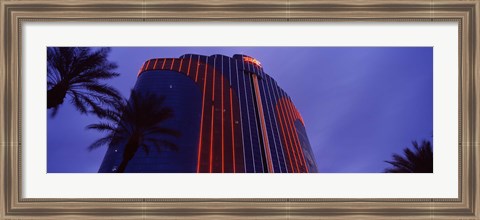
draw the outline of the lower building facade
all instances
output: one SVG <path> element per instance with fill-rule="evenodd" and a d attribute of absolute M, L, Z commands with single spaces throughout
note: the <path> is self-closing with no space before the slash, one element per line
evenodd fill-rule
<path fill-rule="evenodd" d="M 161 125 L 181 132 L 181 137 L 168 140 L 178 145 L 178 151 L 145 152 L 140 149 L 126 167 L 125 172 L 158 173 L 300 173 L 318 172 L 314 156 L 306 133 L 305 124 L 299 112 L 286 92 L 279 87 L 274 79 L 264 72 L 260 62 L 252 57 L 238 54 L 231 57 L 220 55 L 205 56 L 194 54 L 185 54 L 178 58 L 159 58 L 147 60 L 140 69 L 134 90 L 143 93 L 151 93 L 165 97 L 164 105 L 172 109 L 175 116 Z M 121 160 L 122 146 L 109 146 L 99 172 L 114 172 Z"/>

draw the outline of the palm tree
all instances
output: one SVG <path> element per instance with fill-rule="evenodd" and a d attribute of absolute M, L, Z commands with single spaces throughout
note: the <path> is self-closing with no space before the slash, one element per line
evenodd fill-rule
<path fill-rule="evenodd" d="M 140 147 L 148 154 L 152 146 L 156 148 L 159 152 L 163 149 L 175 151 L 178 150 L 177 145 L 165 137 L 179 137 L 180 133 L 172 129 L 163 126 L 164 121 L 173 117 L 173 113 L 171 109 L 162 105 L 166 97 L 161 97 L 151 94 L 142 94 L 132 90 L 129 102 L 125 100 L 114 105 L 113 108 L 104 110 L 99 114 L 100 118 L 106 119 L 107 121 L 89 125 L 87 128 L 103 132 L 107 132 L 105 136 L 97 140 L 89 146 L 90 150 L 106 145 L 117 147 L 123 150 L 123 156 L 122 161 L 115 172 L 123 173 L 129 162 L 134 156 Z M 124 144 L 124 147 L 119 147 Z"/>
<path fill-rule="evenodd" d="M 53 109 L 52 116 L 54 116 L 66 97 L 69 96 L 72 104 L 83 114 L 91 112 L 98 113 L 104 104 L 110 105 L 122 98 L 121 95 L 112 87 L 102 83 L 99 81 L 118 77 L 118 73 L 112 71 L 118 67 L 115 63 L 108 61 L 107 57 L 110 50 L 109 48 L 103 48 L 96 50 L 85 47 L 49 47 L 47 50 L 47 109 Z"/>
<path fill-rule="evenodd" d="M 415 141 L 411 142 L 414 147 L 414 151 L 410 150 L 409 148 L 405 148 L 403 156 L 397 154 L 393 154 L 393 161 L 385 161 L 394 167 L 385 169 L 385 172 L 390 173 L 433 173 L 433 156 L 432 145 L 429 141 L 423 140 L 421 146 Z"/>

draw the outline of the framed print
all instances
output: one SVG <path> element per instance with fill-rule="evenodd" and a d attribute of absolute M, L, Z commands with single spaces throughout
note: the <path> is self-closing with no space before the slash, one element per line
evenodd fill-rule
<path fill-rule="evenodd" d="M 479 219 L 478 106 L 479 1 L 297 1 L 293 2 L 185 1 L 100 1 L 59 2 L 39 1 L 1 1 L 1 104 L 0 197 L 1 219 L 71 218 L 182 219 L 216 218 L 235 219 L 354 219 L 361 218 L 384 219 L 414 218 L 421 219 Z"/>

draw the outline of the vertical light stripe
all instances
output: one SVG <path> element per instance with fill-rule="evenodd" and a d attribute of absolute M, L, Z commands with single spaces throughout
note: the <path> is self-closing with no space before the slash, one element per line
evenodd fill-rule
<path fill-rule="evenodd" d="M 267 85 L 267 88 L 269 92 L 269 94 L 273 95 L 273 99 L 271 98 L 271 103 L 272 115 L 275 109 L 276 101 L 278 100 L 275 92 L 273 88 L 275 86 L 274 81 L 271 77 Z M 280 146 L 280 150 L 282 154 L 282 157 L 283 159 L 286 172 L 288 172 L 286 158 L 285 159 L 285 154 L 281 140 L 280 139 L 278 144 Z M 278 126 L 277 116 L 274 113 L 273 117 L 275 123 L 274 126 L 275 127 L 277 132 L 277 136 L 280 138 L 280 132 Z M 275 103 L 274 101 L 275 99 Z"/>
<path fill-rule="evenodd" d="M 198 56 L 197 59 L 197 66 L 195 78 L 195 82 L 199 81 L 198 80 L 199 69 L 201 64 L 200 63 L 200 56 Z M 207 64 L 205 64 L 205 68 L 207 68 Z M 207 60 L 208 62 L 208 58 L 207 56 Z M 206 77 L 205 75 L 205 79 L 206 81 Z"/>
<path fill-rule="evenodd" d="M 284 106 L 286 115 L 290 129 L 292 137 L 292 143 L 293 141 L 292 147 L 293 147 L 295 151 L 295 155 L 297 156 L 299 167 L 299 172 L 302 172 L 302 162 L 300 154 L 298 150 L 298 146 L 297 146 L 295 137 L 296 133 L 295 130 L 293 123 L 292 123 L 294 119 L 291 116 L 290 111 L 288 105 L 288 98 L 287 96 L 284 100 Z"/>
<path fill-rule="evenodd" d="M 281 146 L 282 153 L 284 157 L 284 162 L 286 171 L 288 174 L 288 172 L 294 172 L 294 169 L 292 161 L 292 154 L 291 156 L 287 144 L 288 146 L 287 141 L 283 142 L 281 140 L 281 136 L 286 134 L 284 130 L 278 129 L 278 126 L 277 128 L 277 132 Z M 277 125 L 280 124 L 284 127 L 281 115 L 280 105 L 281 97 L 279 93 L 279 88 L 278 86 L 272 78 L 269 85 L 272 93 L 274 97 L 275 102 L 272 101 L 272 107 L 273 109 L 274 107 L 277 112 L 276 117 L 276 121 Z M 282 135 L 280 135 L 280 131 L 282 131 Z M 287 155 L 288 157 L 288 163 L 287 164 Z M 289 164 L 291 165 L 289 166 L 288 165 Z M 286 150 L 286 155 L 285 153 Z"/>
<path fill-rule="evenodd" d="M 228 59 L 228 63 L 229 77 L 229 82 L 230 84 L 228 85 L 233 86 L 232 83 L 231 67 L 231 58 Z"/>
<path fill-rule="evenodd" d="M 192 55 L 190 55 L 190 57 L 187 71 L 187 76 L 189 76 L 190 72 L 192 59 Z"/>
<path fill-rule="evenodd" d="M 260 104 L 256 106 L 260 109 L 261 113 L 260 117 L 260 122 L 263 122 L 265 131 L 263 133 L 264 144 L 265 154 L 269 153 L 266 157 L 268 164 L 271 168 L 270 172 L 274 173 L 275 171 L 273 164 L 272 154 L 270 145 L 270 141 L 268 137 L 268 129 L 266 125 L 265 119 L 265 115 L 263 106 L 263 102 L 262 97 L 260 92 L 260 88 L 259 84 L 258 75 L 262 75 L 263 71 L 261 67 L 258 65 L 251 63 L 253 70 L 257 74 L 255 75 L 258 93 L 258 100 L 260 100 Z M 265 105 L 267 109 L 267 114 L 269 114 L 268 109 L 267 97 L 265 94 Z M 265 83 L 266 78 L 261 81 Z M 271 120 L 269 119 L 270 124 L 271 124 Z M 276 154 L 276 155 L 278 159 L 278 154 Z M 276 152 L 276 148 L 275 151 Z"/>
<path fill-rule="evenodd" d="M 295 132 L 292 123 L 291 123 L 293 119 L 290 114 L 289 108 L 287 107 L 288 101 L 288 97 L 285 97 L 282 101 L 282 105 L 284 109 L 285 114 L 287 119 L 287 124 L 289 128 L 291 140 L 291 145 L 294 151 L 297 164 L 298 164 L 298 172 L 301 172 L 301 167 L 302 165 L 300 155 L 298 151 L 298 148 L 296 144 L 295 137 Z"/>
<path fill-rule="evenodd" d="M 269 173 L 273 173 L 274 172 L 273 168 L 273 164 L 271 156 L 270 147 L 266 128 L 265 117 L 263 110 L 262 100 L 261 97 L 258 82 L 257 76 L 254 74 L 250 75 L 253 77 L 254 90 L 256 94 L 256 98 L 259 117 L 260 121 L 260 125 L 262 130 L 262 134 L 264 146 L 264 150 L 266 155 L 267 165 L 267 169 Z"/>
<path fill-rule="evenodd" d="M 176 59 L 172 59 L 171 66 L 170 65 L 170 70 L 173 70 L 174 62 L 175 64 Z"/>
<path fill-rule="evenodd" d="M 202 145 L 203 127 L 204 111 L 205 105 L 206 87 L 206 83 L 207 73 L 203 76 L 205 77 L 203 89 L 202 100 L 202 110 L 201 115 L 200 130 L 200 134 L 198 150 L 197 173 L 200 172 L 200 165 L 201 157 Z M 197 74 L 198 72 L 198 67 L 197 69 Z"/>
<path fill-rule="evenodd" d="M 156 58 L 154 64 L 153 69 L 156 69 L 156 66 L 158 62 L 158 58 L 157 60 Z"/>
<path fill-rule="evenodd" d="M 235 71 L 237 78 L 237 95 L 239 106 L 239 112 L 240 120 L 241 132 L 242 138 L 241 136 L 243 152 L 244 168 L 244 173 L 248 172 L 247 171 L 246 164 L 246 160 L 245 156 L 246 154 L 244 136 L 245 136 L 244 133 L 243 124 L 242 109 L 241 96 L 239 83 L 240 79 L 238 72 L 238 62 L 239 61 L 235 60 Z"/>
<path fill-rule="evenodd" d="M 146 66 L 145 67 L 145 71 L 148 70 L 149 65 L 151 60 L 148 60 Z"/>
<path fill-rule="evenodd" d="M 214 139 L 213 141 L 214 122 L 214 103 L 215 85 L 215 79 L 216 75 L 215 66 L 215 59 L 212 72 L 213 70 L 212 85 L 213 83 L 212 89 L 212 93 L 211 118 L 212 116 L 211 120 L 210 147 L 210 165 L 209 169 L 210 173 L 212 173 L 213 167 L 213 147 Z M 206 73 L 208 68 L 205 68 L 205 73 Z M 208 58 L 207 56 L 207 62 L 206 62 L 208 65 Z"/>
<path fill-rule="evenodd" d="M 254 171 L 256 174 L 255 156 L 254 157 L 253 146 L 252 133 L 250 124 L 249 109 L 249 105 L 247 92 L 245 78 L 245 61 L 244 63 L 242 59 L 242 72 L 241 74 L 243 79 L 244 85 L 244 91 L 245 95 L 246 107 L 247 111 L 246 112 L 247 116 L 248 126 L 250 137 L 251 151 L 253 167 L 254 167 Z"/>
<path fill-rule="evenodd" d="M 222 62 L 222 70 L 219 75 L 220 76 L 221 84 L 221 126 L 221 136 L 222 154 L 222 173 L 226 172 L 225 171 L 225 157 L 224 134 L 224 116 L 225 112 L 224 101 L 224 80 L 223 73 L 224 75 L 223 68 L 223 62 Z M 223 61 L 223 55 L 222 57 L 221 56 L 222 60 Z"/>
<path fill-rule="evenodd" d="M 265 101 L 265 105 L 267 114 L 267 116 L 269 120 L 270 129 L 268 130 L 272 135 L 271 134 L 273 144 L 273 148 L 275 151 L 275 156 L 276 154 L 278 168 L 281 169 L 278 171 L 274 170 L 274 172 L 282 172 L 280 161 L 280 158 L 278 153 L 276 140 L 274 134 L 274 124 L 273 126 L 274 119 L 272 119 L 271 111 L 272 113 L 273 111 L 271 107 L 271 95 L 267 89 L 266 89 L 268 82 L 270 79 L 266 77 L 264 79 L 261 87 L 266 99 Z"/>
<path fill-rule="evenodd" d="M 181 72 L 182 67 L 183 63 L 183 60 L 185 59 L 181 58 L 180 61 L 180 63 L 178 71 Z"/>
<path fill-rule="evenodd" d="M 297 139 L 299 143 L 300 148 L 302 157 L 303 158 L 303 162 L 305 166 L 306 172 L 308 173 L 309 171 L 305 157 L 304 151 L 302 150 L 304 150 L 300 142 L 300 140 L 298 136 L 298 131 L 296 130 L 297 135 Z M 297 120 L 298 118 L 301 122 L 301 118 L 298 111 L 294 105 L 293 106 L 293 102 L 291 103 L 292 109 L 293 110 L 297 113 Z"/>
<path fill-rule="evenodd" d="M 141 69 L 140 67 L 138 74 L 137 72 L 137 77 L 141 74 L 145 65 L 145 61 L 142 65 Z"/>
<path fill-rule="evenodd" d="M 285 113 L 287 118 L 287 122 L 290 129 L 290 134 L 292 138 L 292 146 L 295 152 L 295 154 L 298 164 L 299 167 L 298 172 L 302 172 L 302 170 L 301 169 L 303 164 L 302 161 L 298 146 L 295 138 L 297 132 L 295 131 L 295 127 L 293 121 L 294 120 L 291 114 L 289 107 L 288 108 L 289 97 L 285 97 L 284 101 L 283 102 L 283 106 L 285 110 Z"/>
<path fill-rule="evenodd" d="M 166 61 L 166 58 L 163 59 L 162 68 L 160 69 L 164 69 Z"/>
<path fill-rule="evenodd" d="M 282 134 L 285 146 L 284 146 L 286 149 L 291 170 L 292 173 L 296 172 L 295 171 L 292 160 L 292 155 L 290 154 L 290 150 L 288 149 L 288 145 L 286 129 L 284 123 L 282 115 L 281 117 L 282 112 L 280 106 L 280 99 L 276 106 L 276 110 L 279 120 L 282 132 Z M 287 171 L 288 173 L 288 169 L 287 167 Z"/>
<path fill-rule="evenodd" d="M 260 135 L 261 136 L 259 129 L 258 131 L 258 126 L 255 126 L 256 134 L 257 134 L 258 152 L 260 152 L 260 155 L 259 155 L 262 166 L 262 172 L 265 172 L 263 165 L 263 158 L 261 154 L 262 150 L 260 149 L 264 146 L 261 145 Z M 251 97 L 252 103 L 251 103 L 255 108 L 255 104 L 253 103 L 255 99 L 254 85 L 253 84 L 251 78 L 253 73 L 247 72 L 248 82 L 250 86 Z M 257 117 L 254 117 L 254 124 L 257 125 L 260 123 L 257 121 Z M 258 115 L 258 109 L 252 109 L 254 110 L 254 114 L 255 116 Z M 250 66 L 252 64 L 248 63 L 246 64 L 249 65 L 249 71 L 253 72 L 253 66 L 251 69 Z M 254 146 L 252 144 L 252 151 Z"/>
<path fill-rule="evenodd" d="M 214 106 L 212 103 L 211 110 L 211 118 L 212 116 L 211 122 L 210 139 L 210 161 L 209 172 L 212 173 L 213 163 L 213 135 L 214 117 Z"/>
<path fill-rule="evenodd" d="M 300 111 L 299 113 L 297 109 L 297 112 L 298 116 L 304 127 L 305 127 L 305 123 L 302 116 L 301 117 Z"/>
<path fill-rule="evenodd" d="M 248 71 L 253 72 L 254 72 L 252 63 L 251 62 L 247 62 L 248 67 Z"/>
<path fill-rule="evenodd" d="M 232 149 L 232 153 L 233 169 L 233 173 L 236 173 L 236 166 L 235 149 L 235 143 L 234 126 L 233 108 L 233 100 L 232 102 L 233 97 L 232 92 L 232 88 L 230 87 L 229 91 L 230 97 L 229 95 L 230 101 L 230 117 L 231 125 Z"/>
<path fill-rule="evenodd" d="M 291 117 L 293 118 L 292 121 L 295 135 L 296 141 L 298 145 L 298 150 L 301 157 L 301 160 L 305 168 L 305 171 L 308 172 L 308 168 L 306 164 L 306 162 L 304 156 L 303 149 L 300 143 L 297 130 L 295 126 L 295 122 L 297 118 L 298 120 L 298 114 L 296 119 L 294 113 L 295 112 L 297 112 L 294 106 L 292 101 L 290 100 L 288 101 L 289 105 Z"/>
<path fill-rule="evenodd" d="M 285 135 L 286 135 L 288 140 L 287 145 L 291 154 L 289 155 L 291 155 L 293 159 L 294 169 L 292 170 L 296 170 L 293 172 L 299 172 L 298 165 L 297 157 L 296 156 L 295 149 L 293 148 L 292 137 L 290 131 L 290 126 L 288 122 L 288 119 L 285 112 L 285 108 L 283 106 L 283 98 L 281 98 L 279 103 L 283 120 L 285 127 Z"/>
<path fill-rule="evenodd" d="M 215 59 L 214 62 L 213 67 L 213 71 L 212 86 L 212 103 L 213 103 L 215 99 L 214 100 L 215 90 L 215 82 L 216 72 L 215 63 Z"/>
<path fill-rule="evenodd" d="M 270 88 L 276 102 L 272 102 L 272 108 L 276 107 L 275 108 L 278 112 L 276 120 L 277 124 L 279 123 L 283 123 L 280 113 L 280 107 L 279 109 L 281 98 L 281 97 L 279 93 L 279 88 L 278 86 L 273 79 L 271 79 L 270 84 Z M 289 172 L 286 156 L 285 151 L 287 151 L 289 161 L 291 166 L 290 167 L 290 172 L 293 172 L 294 168 L 293 169 L 291 158 L 292 160 L 287 144 L 287 142 L 284 143 L 279 140 L 281 144 L 281 148 L 283 156 L 284 156 L 284 161 L 287 174 Z M 277 126 L 277 132 L 279 139 L 281 139 L 280 130 Z M 285 135 L 285 133 L 282 134 Z"/>
<path fill-rule="evenodd" d="M 284 105 L 284 101 L 286 98 L 286 96 L 281 89 L 277 86 L 276 88 L 279 99 L 278 100 L 278 104 L 276 105 L 279 105 L 281 110 L 281 115 L 282 115 L 285 127 L 286 134 L 289 140 L 286 147 L 288 148 L 291 153 L 292 157 L 294 160 L 295 167 L 292 167 L 293 172 L 298 172 L 298 163 L 291 140 L 290 131 L 290 129 L 286 116 L 285 108 L 283 107 Z"/>

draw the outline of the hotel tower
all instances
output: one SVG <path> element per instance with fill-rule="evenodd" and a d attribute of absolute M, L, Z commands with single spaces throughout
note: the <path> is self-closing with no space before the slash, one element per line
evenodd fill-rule
<path fill-rule="evenodd" d="M 300 173 L 317 172 L 316 162 L 306 133 L 304 121 L 287 93 L 278 86 L 275 80 L 265 73 L 260 62 L 252 57 L 238 54 L 231 57 L 220 55 L 207 56 L 192 54 L 185 54 L 178 58 L 159 58 L 147 60 L 140 69 L 134 89 L 141 93 L 152 93 L 165 97 L 164 105 L 172 109 L 175 117 L 164 121 L 162 126 L 174 129 L 181 133 L 180 137 L 168 137 L 178 145 L 178 151 L 165 151 L 157 152 L 153 150 L 148 154 L 139 148 L 124 172 L 157 173 Z M 122 146 L 114 146 L 110 145 L 98 172 L 114 172 L 122 159 Z"/>

